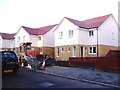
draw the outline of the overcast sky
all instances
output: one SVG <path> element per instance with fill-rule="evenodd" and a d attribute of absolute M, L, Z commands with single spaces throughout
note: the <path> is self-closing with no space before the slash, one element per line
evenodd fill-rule
<path fill-rule="evenodd" d="M 10 33 L 14 33 L 18 31 L 21 25 L 22 26 L 27 26 L 33 28 L 37 28 L 49 25 L 57 24 L 65 17 L 67 17 L 79 20 L 84 20 L 92 18 L 109 14 L 113 14 L 113 15 L 115 18 L 117 22 L 118 18 L 118 4 L 119 0 L 0 0 L 0 32 Z"/>

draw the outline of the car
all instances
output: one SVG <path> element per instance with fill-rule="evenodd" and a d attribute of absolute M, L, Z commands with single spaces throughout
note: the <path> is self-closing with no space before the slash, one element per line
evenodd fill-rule
<path fill-rule="evenodd" d="M 18 58 L 15 52 L 13 51 L 0 51 L 0 57 L 2 60 L 2 72 L 3 74 L 8 73 L 13 73 L 11 74 L 16 75 L 19 69 L 19 67 L 20 67 Z"/>

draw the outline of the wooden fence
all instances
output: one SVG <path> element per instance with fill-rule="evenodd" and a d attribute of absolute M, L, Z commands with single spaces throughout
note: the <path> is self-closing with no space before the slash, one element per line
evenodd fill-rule
<path fill-rule="evenodd" d="M 84 58 L 78 57 L 70 57 L 69 60 L 69 65 L 72 66 L 87 66 L 85 65 L 90 66 L 95 66 L 97 70 L 98 69 L 107 70 L 111 70 L 120 71 L 120 50 L 110 50 L 106 56 L 104 57 L 82 57 Z"/>
<path fill-rule="evenodd" d="M 97 70 L 98 69 L 111 70 L 118 70 L 116 71 L 120 70 L 120 58 L 118 57 L 110 57 L 112 58 L 108 57 L 97 57 L 99 58 L 95 57 L 86 57 L 82 58 L 78 57 L 74 58 L 76 57 L 70 57 L 69 60 L 69 65 L 72 66 L 95 66 Z"/>

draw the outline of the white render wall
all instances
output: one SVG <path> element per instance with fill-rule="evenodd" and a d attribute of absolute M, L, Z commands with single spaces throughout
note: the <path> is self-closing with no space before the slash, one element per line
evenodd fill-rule
<path fill-rule="evenodd" d="M 92 30 L 94 31 L 94 36 L 90 37 L 89 36 L 88 34 L 88 44 L 91 45 L 97 45 L 97 30 L 96 29 Z M 99 35 L 99 30 L 98 32 L 98 37 Z"/>
<path fill-rule="evenodd" d="M 15 48 L 13 47 L 14 45 L 14 40 L 13 39 L 11 40 L 3 39 L 2 46 L 2 48 Z"/>
<path fill-rule="evenodd" d="M 103 24 L 104 25 L 100 25 L 102 26 L 98 29 L 100 29 L 99 32 L 99 44 L 107 45 L 118 46 L 118 26 L 113 17 L 114 16 L 110 16 Z"/>
<path fill-rule="evenodd" d="M 79 39 L 79 43 L 84 44 L 88 44 L 88 31 L 86 31 L 82 29 L 78 29 L 79 33 L 79 37 L 78 35 Z"/>
<path fill-rule="evenodd" d="M 57 25 L 54 27 L 45 34 L 42 36 L 44 37 L 43 44 L 44 46 L 53 47 L 54 47 L 55 41 L 55 36 L 54 31 L 57 26 Z"/>
<path fill-rule="evenodd" d="M 39 47 L 43 47 L 43 35 L 38 35 L 38 39 L 37 37 L 38 41 L 37 47 L 38 46 Z M 39 40 L 39 37 L 41 37 L 41 40 Z"/>
<path fill-rule="evenodd" d="M 79 28 L 71 22 L 65 18 L 64 18 L 60 25 L 58 27 L 55 31 L 54 34 L 55 32 L 55 46 L 69 45 L 72 45 L 80 43 L 78 41 L 78 36 L 79 32 L 77 28 Z M 69 35 L 69 30 L 73 30 L 73 37 L 70 38 Z M 59 39 L 59 32 L 63 32 L 63 38 L 61 39 Z"/>
<path fill-rule="evenodd" d="M 97 43 L 97 30 L 95 29 L 81 29 L 83 28 L 77 30 L 79 30 L 79 44 L 88 45 L 96 45 Z M 89 36 L 89 31 L 93 31 L 94 35 L 94 36 L 89 37 L 91 36 Z M 99 35 L 99 30 L 98 33 Z"/>
<path fill-rule="evenodd" d="M 113 46 L 117 46 L 119 45 L 120 47 L 120 41 L 119 41 L 120 39 L 118 39 L 120 36 L 117 35 L 120 34 L 120 30 L 118 30 L 118 26 L 113 16 L 111 15 L 98 29 L 98 34 L 97 34 L 97 30 L 96 28 L 92 29 L 87 29 L 89 30 L 85 29 L 87 30 L 81 28 L 77 29 L 79 28 L 71 22 L 65 18 L 62 21 L 54 33 L 55 33 L 55 46 L 70 45 L 78 44 L 93 45 L 97 45 L 97 37 L 98 35 L 98 44 L 107 45 Z M 68 34 L 69 30 L 73 30 L 74 32 L 74 34 L 73 38 L 68 38 Z M 94 36 L 90 37 L 89 36 L 89 31 L 92 30 L 94 31 Z M 63 38 L 61 39 L 58 38 L 59 35 L 58 34 L 59 32 L 63 32 Z"/>
<path fill-rule="evenodd" d="M 36 47 L 41 47 L 46 46 L 53 47 L 54 45 L 54 32 L 53 32 L 55 28 L 55 27 L 51 30 L 46 33 L 47 34 L 41 35 L 29 35 L 28 31 L 27 33 L 26 31 L 22 26 L 16 35 L 15 38 L 15 47 L 19 47 L 19 44 L 23 42 L 31 42 L 32 43 L 31 46 Z M 20 41 L 18 43 L 18 37 L 20 37 Z M 23 38 L 25 35 L 25 40 L 23 40 Z M 39 37 L 41 37 L 41 40 L 39 40 Z"/>
<path fill-rule="evenodd" d="M 15 47 L 19 47 L 19 44 L 23 42 L 27 42 L 29 41 L 29 36 L 28 32 L 25 31 L 23 27 L 20 27 L 19 31 L 18 32 L 15 36 Z M 20 37 L 20 41 L 18 41 L 18 37 Z M 23 39 L 24 35 L 25 37 L 25 41 Z"/>
<path fill-rule="evenodd" d="M 37 36 L 39 35 L 30 35 L 30 42 L 32 42 L 31 46 L 37 47 L 35 46 L 39 47 L 42 47 L 43 45 L 43 39 L 42 35 Z M 41 36 L 41 40 L 39 40 L 39 36 Z"/>

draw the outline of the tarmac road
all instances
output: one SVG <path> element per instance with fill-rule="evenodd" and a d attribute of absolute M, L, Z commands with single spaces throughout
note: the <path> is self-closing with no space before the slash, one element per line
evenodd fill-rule
<path fill-rule="evenodd" d="M 42 73 L 39 72 L 29 71 L 28 70 L 24 68 L 20 68 L 20 69 L 17 75 L 15 76 L 7 75 L 2 78 L 2 86 L 3 90 L 5 89 L 3 88 L 110 88 L 110 87 L 99 85 L 85 82 L 74 80 L 66 78 L 59 77 L 55 76 Z"/>

